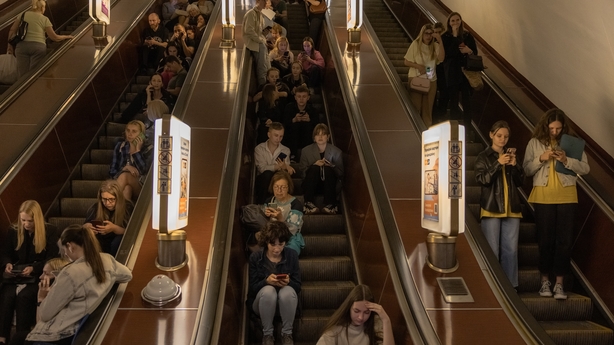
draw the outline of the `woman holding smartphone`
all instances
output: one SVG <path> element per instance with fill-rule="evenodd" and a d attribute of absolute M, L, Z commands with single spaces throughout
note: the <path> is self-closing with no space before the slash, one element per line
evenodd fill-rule
<path fill-rule="evenodd" d="M 542 297 L 550 297 L 554 295 L 555 299 L 563 300 L 568 297 L 563 288 L 565 274 L 569 273 L 574 223 L 578 200 L 576 185 L 577 175 L 587 174 L 590 170 L 586 155 L 583 151 L 580 160 L 568 156 L 560 146 L 561 139 L 564 134 L 569 134 L 569 127 L 565 113 L 561 110 L 554 108 L 545 112 L 535 127 L 532 138 L 527 145 L 523 166 L 527 176 L 533 176 L 533 187 L 528 201 L 534 205 L 540 257 L 538 267 L 541 274 L 541 287 L 539 293 Z M 558 163 L 570 170 L 573 174 L 562 173 L 556 170 Z M 551 289 L 550 275 L 556 276 L 553 292 Z"/>
<path fill-rule="evenodd" d="M 147 161 L 150 152 L 153 146 L 146 142 L 145 131 L 145 126 L 142 121 L 134 120 L 126 125 L 124 136 L 125 140 L 117 143 L 114 149 L 113 155 L 113 159 L 110 166 L 110 176 L 117 181 L 125 199 L 131 201 L 133 197 L 138 197 L 141 187 L 150 165 Z"/>
<path fill-rule="evenodd" d="M 292 235 L 286 243 L 286 247 L 290 248 L 300 254 L 302 248 L 304 248 L 305 244 L 302 234 L 300 232 L 303 222 L 303 204 L 296 198 L 289 194 L 293 191 L 293 184 L 292 179 L 288 173 L 284 170 L 279 170 L 272 177 L 269 190 L 274 195 L 268 204 L 265 204 L 265 216 L 272 221 L 281 221 L 286 223 Z"/>
<path fill-rule="evenodd" d="M 271 63 L 271 66 L 277 68 L 280 76 L 285 76 L 291 72 L 291 66 L 294 61 L 294 55 L 289 46 L 289 42 L 287 38 L 281 35 L 275 42 L 274 47 L 269 53 L 269 59 Z"/>
<path fill-rule="evenodd" d="M 517 259 L 520 219 L 522 218 L 520 197 L 517 188 L 523 184 L 524 172 L 517 162 L 515 149 L 506 147 L 511 131 L 506 121 L 497 121 L 491 128 L 489 135 L 492 141 L 492 145 L 478 155 L 475 164 L 476 181 L 481 187 L 481 196 L 480 200 L 481 212 L 481 228 L 489 244 L 511 283 L 516 288 L 518 284 L 518 257 Z"/>
<path fill-rule="evenodd" d="M 9 229 L 6 240 L 2 245 L 2 251 L 0 255 L 1 265 L 3 269 L 3 278 L 0 293 L 0 343 L 8 343 L 14 314 L 16 318 L 16 333 L 29 332 L 36 321 L 36 299 L 38 279 L 43 272 L 43 268 L 48 259 L 58 256 L 59 250 L 57 244 L 59 236 L 57 228 L 51 224 L 45 223 L 43 213 L 39 204 L 33 200 L 27 200 L 20 205 L 17 223 Z"/>
<path fill-rule="evenodd" d="M 260 232 L 259 243 L 263 250 L 252 253 L 249 260 L 249 287 L 247 304 L 261 320 L 263 329 L 263 345 L 274 345 L 274 328 L 273 321 L 277 308 L 281 317 L 282 323 L 281 335 L 283 344 L 293 344 L 292 336 L 293 324 L 298 304 L 298 294 L 301 290 L 301 278 L 298 255 L 294 250 L 285 248 L 292 235 L 285 222 L 272 221 Z"/>

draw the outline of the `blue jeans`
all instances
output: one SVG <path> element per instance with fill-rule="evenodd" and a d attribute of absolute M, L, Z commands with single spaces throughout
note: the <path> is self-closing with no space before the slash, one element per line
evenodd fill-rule
<path fill-rule="evenodd" d="M 481 228 L 486 238 L 496 257 L 498 258 L 501 265 L 508 278 L 514 287 L 518 287 L 518 250 L 519 230 L 520 218 L 495 218 L 485 217 L 481 219 Z"/>
<path fill-rule="evenodd" d="M 292 334 L 293 324 L 298 302 L 298 298 L 294 289 L 290 286 L 286 286 L 278 290 L 275 286 L 267 285 L 258 292 L 252 307 L 255 313 L 260 316 L 263 328 L 263 335 L 273 335 L 274 328 L 273 320 L 278 306 L 282 320 L 282 334 Z"/>

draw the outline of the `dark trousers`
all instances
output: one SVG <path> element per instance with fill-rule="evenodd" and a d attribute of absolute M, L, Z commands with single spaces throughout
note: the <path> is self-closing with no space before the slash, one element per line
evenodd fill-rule
<path fill-rule="evenodd" d="M 332 167 L 323 166 L 325 167 L 320 167 L 316 165 L 311 165 L 307 170 L 305 174 L 305 178 L 303 179 L 302 186 L 305 202 L 314 202 L 316 192 L 319 186 L 324 192 L 324 205 L 330 205 L 328 204 L 337 205 L 336 194 L 337 177 Z"/>
<path fill-rule="evenodd" d="M 312 136 L 315 125 L 318 121 L 316 117 L 318 117 L 318 114 L 310 114 L 310 122 L 299 122 L 291 123 L 288 133 L 287 138 L 288 146 L 291 151 L 291 154 L 296 156 L 297 162 L 298 162 L 300 151 L 306 146 L 313 142 Z"/>
<path fill-rule="evenodd" d="M 269 186 L 272 178 L 275 172 L 268 170 L 256 176 L 254 189 L 255 197 L 255 203 L 260 204 L 267 202 L 270 198 L 271 194 L 269 191 Z"/>
<path fill-rule="evenodd" d="M 450 114 L 452 120 L 463 120 L 466 128 L 469 128 L 472 120 L 471 104 L 470 100 L 472 89 L 467 80 L 463 75 L 459 84 L 448 85 L 447 90 L 444 94 L 440 94 L 441 102 L 442 107 L 447 107 L 449 102 Z M 463 110 L 461 111 L 458 105 L 459 101 L 459 97 L 462 102 Z"/>
<path fill-rule="evenodd" d="M 36 322 L 36 315 L 38 286 L 35 282 L 31 284 L 26 284 L 26 287 L 16 296 L 16 284 L 3 284 L 0 294 L 0 336 L 9 338 L 14 311 L 16 315 L 16 331 L 28 333 Z"/>
<path fill-rule="evenodd" d="M 143 68 L 149 68 L 156 69 L 160 60 L 164 57 L 164 48 L 159 46 L 155 46 L 154 48 L 149 48 L 143 45 L 142 50 L 142 58 Z"/>
<path fill-rule="evenodd" d="M 534 204 L 535 210 L 535 219 L 537 230 L 540 256 L 539 261 L 539 269 L 542 274 L 552 274 L 556 276 L 561 276 L 565 275 L 569 272 L 572 243 L 575 214 L 577 207 L 576 203 L 570 204 Z"/>

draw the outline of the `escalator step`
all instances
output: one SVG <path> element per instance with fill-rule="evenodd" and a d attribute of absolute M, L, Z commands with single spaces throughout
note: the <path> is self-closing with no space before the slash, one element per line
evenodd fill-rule
<path fill-rule="evenodd" d="M 50 224 L 52 224 L 56 226 L 60 232 L 64 229 L 70 225 L 77 224 L 82 225 L 85 221 L 85 217 L 50 217 L 48 220 Z"/>
<path fill-rule="evenodd" d="M 122 138 L 121 136 L 100 136 L 98 140 L 100 149 L 114 149 L 116 145 Z"/>
<path fill-rule="evenodd" d="M 60 202 L 60 207 L 61 213 L 63 217 L 85 217 L 87 211 L 93 204 L 97 202 L 97 198 L 62 198 Z"/>
<path fill-rule="evenodd" d="M 97 194 L 101 184 L 102 184 L 103 180 L 72 180 L 71 185 L 72 197 L 81 198 L 93 198 L 97 197 Z"/>
<path fill-rule="evenodd" d="M 109 149 L 93 149 L 90 151 L 90 155 L 91 163 L 94 164 L 110 164 L 112 160 L 113 154 L 113 150 Z"/>
<path fill-rule="evenodd" d="M 130 102 L 132 102 L 136 96 L 137 94 L 138 93 L 133 93 L 129 92 L 125 94 L 125 101 Z"/>
<path fill-rule="evenodd" d="M 466 185 L 465 188 L 465 197 L 466 203 L 474 204 L 478 204 L 480 203 L 481 193 L 481 188 L 480 186 L 476 186 Z"/>
<path fill-rule="evenodd" d="M 539 261 L 539 249 L 537 243 L 519 243 L 518 248 L 518 262 L 519 266 L 537 266 Z"/>
<path fill-rule="evenodd" d="M 468 156 L 476 156 L 480 153 L 485 149 L 483 145 L 480 143 L 471 143 L 467 142 L 465 145 L 465 154 Z"/>
<path fill-rule="evenodd" d="M 109 170 L 110 164 L 82 164 L 81 169 L 82 179 L 87 180 L 105 180 L 110 178 L 109 174 Z"/>
<path fill-rule="evenodd" d="M 587 320 L 591 318 L 593 309 L 591 298 L 571 292 L 567 292 L 568 298 L 563 301 L 556 300 L 552 297 L 542 297 L 536 292 L 518 293 L 520 297 L 536 320 L 541 321 L 568 321 Z"/>
<path fill-rule="evenodd" d="M 353 264 L 350 258 L 346 256 L 325 256 L 321 257 L 308 257 L 300 259 L 300 264 L 301 276 L 304 281 L 340 281 L 345 280 L 349 281 L 354 279 L 354 271 Z"/>
<path fill-rule="evenodd" d="M 144 85 L 145 87 L 150 84 L 149 83 L 151 77 L 147 75 L 137 75 L 135 79 L 135 83 L 137 84 Z"/>
<path fill-rule="evenodd" d="M 125 130 L 126 125 L 124 124 L 119 123 L 115 122 L 108 122 L 106 126 L 106 131 L 107 136 L 114 136 L 118 137 L 122 136 Z"/>
<path fill-rule="evenodd" d="M 324 234 L 312 235 L 304 234 L 305 247 L 301 252 L 302 257 L 324 256 L 345 255 L 350 255 L 349 245 L 348 240 L 346 235 L 338 234 Z"/>
<path fill-rule="evenodd" d="M 539 271 L 536 266 L 520 266 L 518 272 L 518 280 L 519 284 L 517 289 L 520 292 L 537 293 L 541 286 L 541 275 Z"/>
<path fill-rule="evenodd" d="M 610 329 L 590 321 L 574 321 L 556 322 L 542 321 L 541 325 L 547 333 L 557 345 L 611 345 L 614 341 L 614 332 Z"/>
<path fill-rule="evenodd" d="M 301 299 L 303 309 L 336 309 L 344 300 L 354 287 L 356 285 L 351 281 L 306 281 L 302 283 L 301 290 Z"/>
<path fill-rule="evenodd" d="M 312 234 L 345 234 L 345 225 L 344 216 L 340 214 L 332 215 L 317 214 L 315 215 L 309 215 L 304 217 L 303 220 L 304 221 L 302 229 L 303 235 Z"/>
<path fill-rule="evenodd" d="M 306 309 L 304 308 L 302 312 L 302 316 L 300 320 L 295 320 L 293 330 L 293 336 L 295 343 L 300 342 L 307 342 L 314 344 L 317 342 L 326 323 L 335 310 L 333 309 Z"/>
<path fill-rule="evenodd" d="M 537 240 L 537 232 L 536 228 L 535 223 L 531 222 L 527 222 L 521 221 L 520 225 L 520 229 L 519 242 L 524 243 L 536 242 Z"/>

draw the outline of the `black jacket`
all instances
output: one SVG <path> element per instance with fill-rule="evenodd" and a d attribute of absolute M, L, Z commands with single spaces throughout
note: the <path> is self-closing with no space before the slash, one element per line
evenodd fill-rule
<path fill-rule="evenodd" d="M 504 192 L 503 188 L 502 167 L 498 160 L 500 154 L 489 147 L 479 154 L 475 163 L 475 176 L 477 183 L 481 185 L 481 191 L 480 206 L 485 210 L 495 213 L 505 213 Z M 515 213 L 521 212 L 521 204 L 519 194 L 517 187 L 523 183 L 524 176 L 524 172 L 520 164 L 518 164 L 518 157 L 516 166 L 507 165 L 505 170 L 508 189 L 508 194 L 511 211 Z"/>

